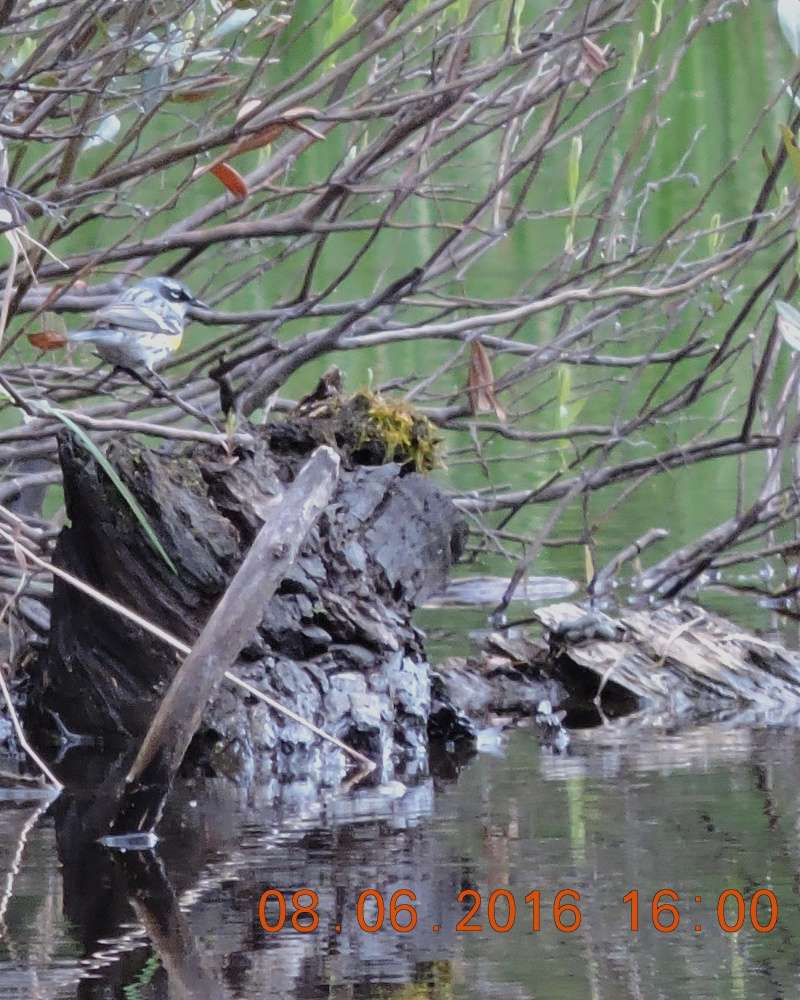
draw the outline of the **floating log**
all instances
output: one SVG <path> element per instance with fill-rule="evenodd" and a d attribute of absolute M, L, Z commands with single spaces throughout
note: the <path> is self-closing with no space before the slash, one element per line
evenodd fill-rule
<path fill-rule="evenodd" d="M 562 603 L 535 610 L 534 615 L 546 627 L 549 643 L 546 669 L 568 687 L 573 703 L 595 703 L 608 714 L 624 714 L 644 707 L 679 714 L 708 712 L 731 706 L 800 707 L 800 655 L 746 632 L 712 612 L 692 604 L 647 610 L 620 610 L 615 617 L 592 613 L 574 603 Z"/>
<path fill-rule="evenodd" d="M 468 607 L 483 606 L 489 608 L 494 607 L 500 602 L 510 583 L 510 578 L 506 577 L 482 575 L 480 576 L 462 576 L 451 580 L 443 592 L 431 596 L 425 603 L 425 608 Z M 574 594 L 579 587 L 574 581 L 561 577 L 551 577 L 529 576 L 519 582 L 515 594 L 515 600 L 526 602 L 539 602 L 567 598 Z"/>

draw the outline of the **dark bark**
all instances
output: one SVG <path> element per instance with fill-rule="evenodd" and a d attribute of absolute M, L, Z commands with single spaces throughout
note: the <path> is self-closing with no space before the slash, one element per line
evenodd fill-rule
<path fill-rule="evenodd" d="M 328 503 L 338 478 L 339 458 L 330 448 L 318 448 L 300 471 L 295 481 L 264 510 L 265 522 L 238 570 L 174 678 L 145 737 L 126 780 L 126 786 L 113 829 L 119 833 L 153 829 L 181 761 L 199 725 L 209 697 L 255 633 L 261 619 L 265 602 L 269 600 L 282 582 L 311 526 Z"/>
<path fill-rule="evenodd" d="M 420 636 L 409 619 L 414 605 L 444 585 L 462 534 L 458 514 L 430 478 L 392 464 L 362 468 L 348 461 L 330 505 L 310 533 L 275 596 L 265 601 L 260 625 L 244 648 L 235 669 L 239 676 L 380 763 L 380 775 L 413 774 L 427 766 L 430 678 Z M 69 522 L 58 542 L 56 562 L 192 645 L 260 528 L 271 497 L 282 491 L 317 443 L 307 427 L 286 422 L 257 437 L 253 450 L 230 455 L 203 445 L 162 454 L 119 441 L 108 454 L 145 511 L 178 573 L 174 574 L 149 543 L 113 485 L 81 446 L 62 436 L 60 447 Z M 173 650 L 58 579 L 55 584 L 49 647 L 32 672 L 31 716 L 52 728 L 52 712 L 72 732 L 102 737 L 107 743 L 142 739 L 178 667 Z M 225 685 L 216 693 L 190 750 L 189 759 L 211 773 L 233 775 L 237 780 L 306 777 L 314 782 L 336 783 L 347 767 L 339 750 L 323 745 L 306 730 Z"/>

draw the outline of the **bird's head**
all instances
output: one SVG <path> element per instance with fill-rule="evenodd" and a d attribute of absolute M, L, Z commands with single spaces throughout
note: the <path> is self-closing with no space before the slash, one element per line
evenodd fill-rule
<path fill-rule="evenodd" d="M 146 288 L 155 293 L 171 304 L 185 310 L 190 307 L 205 309 L 209 308 L 206 304 L 194 296 L 192 292 L 181 282 L 173 278 L 165 276 L 157 276 L 143 279 L 140 283 L 140 287 Z"/>

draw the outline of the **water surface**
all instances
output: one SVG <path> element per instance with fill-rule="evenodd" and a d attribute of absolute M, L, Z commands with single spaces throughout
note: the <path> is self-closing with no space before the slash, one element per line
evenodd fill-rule
<path fill-rule="evenodd" d="M 664 998 L 794 997 L 800 986 L 800 961 L 793 943 L 800 928 L 798 889 L 800 792 L 792 776 L 800 742 L 798 732 L 712 723 L 673 735 L 630 720 L 617 726 L 575 732 L 567 755 L 541 751 L 531 730 L 517 729 L 494 752 L 407 790 L 358 791 L 297 812 L 286 804 L 279 815 L 256 803 L 235 808 L 221 792 L 181 789 L 163 829 L 158 861 L 116 857 L 99 848 L 73 855 L 65 842 L 65 818 L 39 815 L 31 804 L 6 804 L 0 811 L 0 854 L 11 891 L 0 926 L 0 998 L 202 997 L 249 998 L 386 997 Z M 304 886 L 319 894 L 317 931 L 264 933 L 258 918 L 258 897 L 271 887 L 289 895 Z M 741 892 L 747 905 L 758 888 L 772 890 L 780 907 L 777 928 L 760 934 L 747 922 L 737 934 L 719 928 L 716 902 L 725 889 Z M 368 934 L 357 926 L 356 905 L 361 891 L 378 889 L 388 909 L 384 930 Z M 665 887 L 679 893 L 680 924 L 671 934 L 652 928 L 650 898 Z M 416 894 L 417 929 L 401 934 L 389 927 L 389 900 L 402 889 Z M 551 904 L 562 889 L 580 893 L 581 925 L 572 934 L 556 928 Z M 517 910 L 513 928 L 504 934 L 488 925 L 488 901 L 496 888 L 512 892 Z M 456 930 L 467 909 L 457 897 L 466 888 L 479 892 L 483 903 L 471 922 L 481 931 Z M 630 930 L 631 908 L 622 899 L 633 888 L 640 893 L 639 932 Z M 534 890 L 541 892 L 540 931 L 532 932 L 533 909 L 523 901 Z M 493 917 L 500 928 L 507 922 L 506 902 L 497 898 Z M 760 907 L 755 920 L 766 926 L 769 909 Z M 375 923 L 375 908 L 367 904 L 363 919 Z M 265 914 L 275 924 L 279 913 L 273 905 Z M 725 912 L 729 924 L 736 919 L 735 905 Z"/>

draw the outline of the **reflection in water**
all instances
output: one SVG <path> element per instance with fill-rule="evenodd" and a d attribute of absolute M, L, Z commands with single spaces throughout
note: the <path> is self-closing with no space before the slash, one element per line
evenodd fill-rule
<path fill-rule="evenodd" d="M 27 829 L 0 931 L 0 997 L 209 997 L 242 998 L 389 997 L 768 997 L 796 995 L 799 975 L 792 940 L 797 932 L 800 796 L 793 774 L 800 736 L 795 730 L 736 728 L 729 722 L 712 722 L 683 733 L 632 722 L 575 733 L 569 753 L 557 756 L 541 750 L 529 730 L 515 730 L 501 755 L 480 755 L 454 779 L 432 778 L 413 788 L 369 789 L 277 814 L 258 802 L 235 803 L 223 786 L 178 788 L 156 854 L 114 854 L 97 846 L 79 849 L 65 835 L 70 808 L 65 798 L 30 825 L 41 803 L 7 802 L 0 811 L 0 864 L 9 874 Z M 774 890 L 780 904 L 780 923 L 771 933 L 757 934 L 747 921 L 739 934 L 719 930 L 716 901 L 725 889 L 737 889 L 747 902 L 760 886 Z M 318 893 L 319 927 L 303 934 L 291 928 L 291 906 L 284 929 L 268 935 L 259 924 L 258 901 L 263 890 L 274 887 L 288 895 L 305 886 Z M 653 930 L 650 899 L 665 886 L 679 893 L 680 924 L 673 934 Z M 361 891 L 376 888 L 387 905 L 383 931 L 368 934 L 357 925 L 356 904 Z M 581 927 L 572 934 L 557 930 L 552 900 L 564 888 L 580 892 Z M 417 927 L 408 934 L 390 929 L 389 902 L 393 892 L 414 891 Z M 505 933 L 490 928 L 489 898 L 493 889 L 510 888 L 517 909 L 512 929 Z M 481 931 L 456 930 L 467 909 L 457 899 L 463 889 L 478 890 L 482 903 L 468 923 Z M 626 892 L 638 889 L 640 930 L 632 934 Z M 491 915 L 499 929 L 508 921 L 507 899 L 496 898 Z M 539 889 L 540 932 L 532 934 L 533 903 L 524 897 Z M 364 907 L 364 920 L 376 921 L 375 906 Z M 277 922 L 274 904 L 266 915 Z"/>

